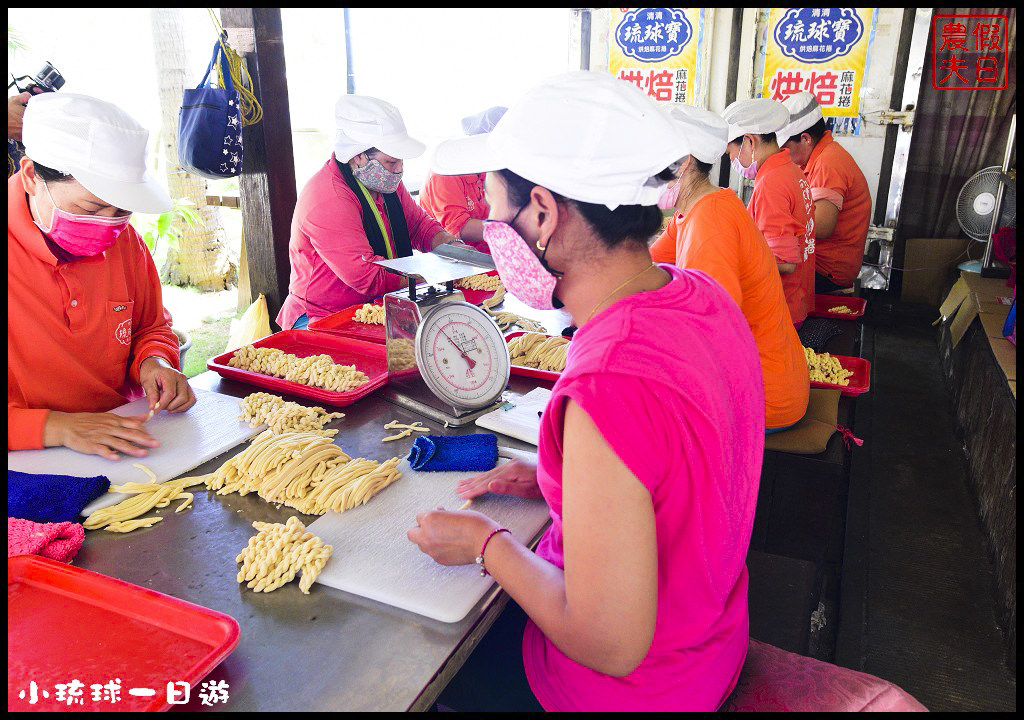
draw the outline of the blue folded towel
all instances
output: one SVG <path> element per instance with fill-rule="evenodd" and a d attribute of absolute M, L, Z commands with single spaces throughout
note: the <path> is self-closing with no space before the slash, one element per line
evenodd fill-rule
<path fill-rule="evenodd" d="M 477 434 L 464 436 L 423 436 L 417 437 L 408 457 L 412 469 L 429 472 L 456 471 L 475 471 L 480 472 L 492 469 L 496 466 L 498 456 L 496 436 L 489 434 Z"/>
<path fill-rule="evenodd" d="M 105 475 L 87 478 L 63 475 L 32 474 L 8 470 L 8 516 L 40 523 L 79 522 L 81 512 L 88 504 L 108 491 L 111 482 Z"/>

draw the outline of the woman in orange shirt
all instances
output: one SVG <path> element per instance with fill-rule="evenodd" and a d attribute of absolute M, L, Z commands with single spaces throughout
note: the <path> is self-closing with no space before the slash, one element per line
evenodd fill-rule
<path fill-rule="evenodd" d="M 775 256 L 793 323 L 798 329 L 814 306 L 814 207 L 809 185 L 800 169 L 792 162 L 788 150 L 779 149 L 775 133 L 789 123 L 789 113 L 781 103 L 765 98 L 737 101 L 725 109 L 722 117 L 729 125 L 728 151 L 734 168 L 742 177 L 756 180 L 748 209 Z"/>
<path fill-rule="evenodd" d="M 459 176 L 447 176 L 430 173 L 419 194 L 420 207 L 441 224 L 447 232 L 480 251 L 490 252 L 482 234 L 483 221 L 487 219 L 490 208 L 484 196 L 484 185 L 485 173 Z M 465 135 L 489 134 L 508 108 L 498 106 L 462 119 L 462 127 Z"/>
<path fill-rule="evenodd" d="M 165 318 L 158 274 L 146 246 L 128 222 L 132 211 L 158 213 L 171 209 L 169 194 L 146 172 L 147 131 L 116 106 L 88 96 L 64 93 L 35 96 L 26 109 L 24 123 L 25 156 L 21 160 L 19 173 L 8 179 L 8 450 L 61 446 L 115 460 L 119 453 L 139 457 L 160 444 L 143 429 L 146 416 L 124 417 L 107 412 L 145 393 L 152 411 L 182 412 L 195 404 L 195 396 L 179 369 L 178 343 Z"/>
<path fill-rule="evenodd" d="M 681 161 L 679 177 L 673 189 L 676 213 L 665 232 L 652 247 L 652 256 L 657 263 L 670 254 L 677 267 L 705 272 L 727 291 L 743 312 L 758 347 L 765 390 L 767 432 L 776 432 L 797 423 L 806 412 L 809 394 L 809 374 L 801 343 L 791 320 L 775 258 L 749 213 L 734 192 L 716 186 L 708 179 L 712 164 L 725 153 L 728 133 L 727 125 L 717 114 L 685 104 L 669 113 L 690 142 L 691 155 Z"/>

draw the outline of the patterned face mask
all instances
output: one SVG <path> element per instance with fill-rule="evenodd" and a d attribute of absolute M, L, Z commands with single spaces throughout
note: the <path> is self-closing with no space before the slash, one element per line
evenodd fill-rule
<path fill-rule="evenodd" d="M 394 173 L 388 170 L 376 159 L 371 159 L 363 168 L 354 168 L 352 172 L 355 178 L 369 190 L 386 194 L 395 192 L 402 181 L 403 172 Z"/>
<path fill-rule="evenodd" d="M 514 295 L 532 308 L 543 310 L 554 309 L 554 290 L 558 279 L 547 270 L 541 260 L 530 248 L 526 240 L 508 223 L 487 220 L 483 224 L 483 238 L 487 242 L 500 277 L 506 288 Z"/>

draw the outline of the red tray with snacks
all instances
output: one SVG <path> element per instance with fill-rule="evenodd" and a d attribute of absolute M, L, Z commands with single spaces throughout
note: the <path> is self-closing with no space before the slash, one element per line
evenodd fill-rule
<path fill-rule="evenodd" d="M 814 308 L 808 313 L 808 317 L 826 318 L 844 320 L 852 320 L 862 317 L 865 313 L 867 299 L 829 295 L 815 295 Z M 832 308 L 843 308 L 847 308 L 852 312 L 835 312 Z"/>
<path fill-rule="evenodd" d="M 228 352 L 208 360 L 208 368 L 227 378 L 236 380 L 277 392 L 298 396 L 326 404 L 343 407 L 350 405 L 385 385 L 388 380 L 386 345 L 330 333 L 305 330 L 290 330 L 277 333 L 253 343 L 255 347 L 276 348 L 301 358 L 323 354 L 330 356 L 335 364 L 352 365 L 368 376 L 368 381 L 355 389 L 345 392 L 335 392 L 227 365 L 235 351 Z"/>
<path fill-rule="evenodd" d="M 158 711 L 170 709 L 167 685 L 172 682 L 175 700 L 184 700 L 185 684 L 194 688 L 238 646 L 240 635 L 239 624 L 230 616 L 94 572 L 38 556 L 25 555 L 8 558 L 8 711 Z M 119 701 L 115 704 L 105 689 L 99 699 L 94 699 L 91 685 L 104 685 L 119 679 Z M 58 697 L 57 685 L 67 685 L 63 697 Z M 152 694 L 130 693 L 132 689 L 156 691 Z"/>
<path fill-rule="evenodd" d="M 358 304 L 345 309 L 339 312 L 316 320 L 309 323 L 309 330 L 332 333 L 339 335 L 382 344 L 386 342 L 386 331 L 384 325 L 366 324 L 355 320 L 354 315 L 364 304 Z M 383 306 L 383 299 L 377 299 L 372 304 L 379 306 Z"/>
<path fill-rule="evenodd" d="M 832 355 L 833 358 L 837 359 L 845 370 L 853 371 L 854 375 L 849 378 L 849 384 L 846 386 L 812 381 L 809 385 L 813 388 L 839 389 L 844 396 L 857 396 L 869 391 L 870 387 L 871 364 L 868 360 L 861 358 L 837 355 Z"/>
<path fill-rule="evenodd" d="M 519 366 L 512 364 L 510 370 L 511 374 L 554 382 L 558 380 L 561 376 L 561 372 L 548 371 L 527 367 Z M 516 331 L 506 335 L 505 340 L 507 344 L 516 338 L 529 333 L 524 331 Z M 546 337 L 558 337 L 556 336 L 546 335 Z"/>
<path fill-rule="evenodd" d="M 476 290 L 465 288 L 457 288 L 463 291 L 467 303 L 478 306 L 495 295 L 495 291 L 490 291 Z M 497 270 L 481 273 L 481 274 L 494 277 L 498 276 Z"/>

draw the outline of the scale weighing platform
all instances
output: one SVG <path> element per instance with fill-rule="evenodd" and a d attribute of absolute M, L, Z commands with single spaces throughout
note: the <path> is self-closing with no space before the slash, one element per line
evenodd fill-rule
<path fill-rule="evenodd" d="M 501 396 L 510 378 L 510 358 L 503 334 L 492 318 L 482 309 L 466 302 L 463 293 L 454 287 L 454 281 L 494 269 L 492 257 L 469 248 L 443 246 L 430 253 L 414 252 L 413 256 L 376 262 L 389 271 L 407 277 L 410 287 L 384 295 L 389 384 L 379 392 L 384 399 L 440 422 L 456 427 L 468 424 L 502 404 Z M 417 285 L 417 278 L 423 278 L 425 283 Z"/>

